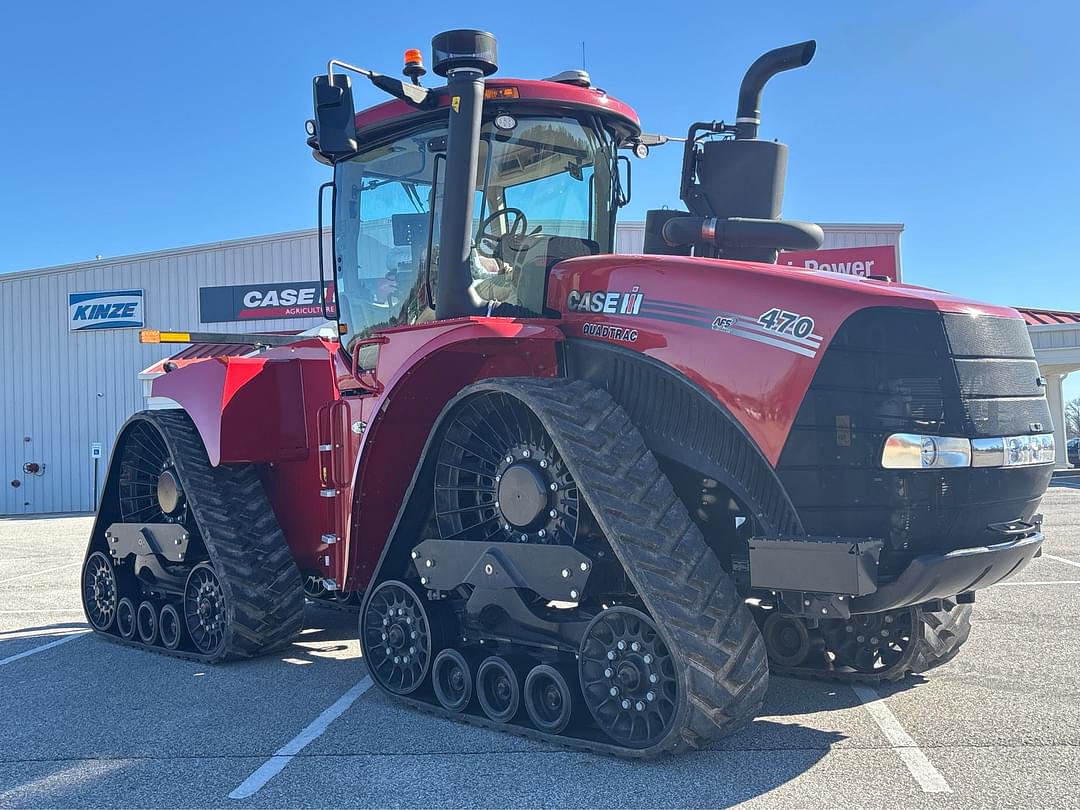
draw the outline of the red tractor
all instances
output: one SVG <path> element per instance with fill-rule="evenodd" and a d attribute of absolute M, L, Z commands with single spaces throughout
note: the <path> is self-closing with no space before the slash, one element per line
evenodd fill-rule
<path fill-rule="evenodd" d="M 339 335 L 229 337 L 246 349 L 168 369 L 152 390 L 180 408 L 137 413 L 120 431 L 81 578 L 86 615 L 101 637 L 211 662 L 261 654 L 291 642 L 303 625 L 305 602 L 356 607 L 364 664 L 379 688 L 425 710 L 574 747 L 635 757 L 698 747 L 755 716 L 772 673 L 874 683 L 922 672 L 951 659 L 968 637 L 974 592 L 1018 573 L 1041 549 L 1039 504 L 1053 469 L 1053 436 L 1043 386 L 1023 322 L 1015 311 L 906 285 L 775 265 L 778 250 L 820 246 L 819 226 L 780 220 L 787 147 L 758 138 L 761 93 L 770 76 L 811 61 L 813 41 L 775 50 L 757 60 L 743 79 L 735 123 L 695 122 L 685 141 L 680 194 L 688 211 L 649 211 L 645 255 L 613 255 L 616 212 L 630 197 L 629 149 L 640 158 L 670 138 L 642 133 L 636 113 L 575 70 L 542 81 L 496 79 L 496 40 L 482 31 L 451 31 L 433 39 L 433 67 L 446 86 L 426 89 L 419 51 L 406 53 L 405 81 L 334 61 L 314 82 L 315 118 L 307 129 L 316 158 L 333 167 L 333 311 Z M 393 99 L 356 114 L 345 70 L 361 74 Z M 146 338 L 193 342 L 209 337 L 184 333 Z"/>

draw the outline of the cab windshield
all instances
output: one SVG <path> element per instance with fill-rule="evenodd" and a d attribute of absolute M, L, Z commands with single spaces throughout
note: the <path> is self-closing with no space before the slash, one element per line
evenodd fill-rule
<path fill-rule="evenodd" d="M 512 117 L 504 115 L 483 125 L 475 190 L 471 261 L 474 286 L 483 299 L 508 302 L 543 313 L 546 274 L 555 260 L 612 250 L 616 186 L 615 145 L 609 133 L 598 126 L 569 117 Z M 372 148 L 336 166 L 336 204 L 334 234 L 339 318 L 346 325 L 345 346 L 380 328 L 434 319 L 432 293 L 437 285 L 439 229 L 445 171 L 446 127 L 441 124 L 420 129 Z"/>

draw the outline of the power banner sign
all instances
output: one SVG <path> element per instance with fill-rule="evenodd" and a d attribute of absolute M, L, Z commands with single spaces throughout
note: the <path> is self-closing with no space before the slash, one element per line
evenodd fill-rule
<path fill-rule="evenodd" d="M 323 318 L 322 294 L 318 280 L 269 284 L 251 284 L 230 286 L 200 287 L 200 321 L 204 323 L 245 321 L 259 319 Z M 334 298 L 332 288 L 328 285 L 327 293 L 330 299 Z M 327 309 L 332 316 L 334 309 L 332 304 Z"/>
<path fill-rule="evenodd" d="M 896 247 L 887 245 L 850 248 L 829 249 L 813 251 L 782 252 L 779 257 L 778 264 L 858 276 L 875 276 L 886 277 L 893 281 L 900 281 Z"/>
<path fill-rule="evenodd" d="M 69 313 L 69 331 L 77 331 L 120 328 L 136 328 L 144 326 L 144 315 L 143 308 L 144 300 L 143 289 L 69 293 L 68 297 Z"/>

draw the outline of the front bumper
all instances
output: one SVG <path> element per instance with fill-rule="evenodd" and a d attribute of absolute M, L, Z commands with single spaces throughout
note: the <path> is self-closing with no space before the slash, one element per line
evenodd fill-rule
<path fill-rule="evenodd" d="M 896 580 L 879 586 L 875 592 L 851 599 L 849 607 L 851 613 L 871 613 L 914 605 L 936 599 L 947 598 L 993 585 L 1012 577 L 1024 568 L 1040 552 L 1043 540 L 1042 532 L 1036 531 L 1021 538 L 989 546 L 960 549 L 943 554 L 928 554 L 915 557 Z"/>

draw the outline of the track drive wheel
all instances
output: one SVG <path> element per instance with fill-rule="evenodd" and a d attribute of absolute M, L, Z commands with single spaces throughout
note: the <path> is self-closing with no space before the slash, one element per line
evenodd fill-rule
<path fill-rule="evenodd" d="M 222 651 L 225 645 L 225 636 L 228 623 L 228 607 L 221 583 L 212 565 L 208 563 L 202 563 L 192 569 L 187 579 L 184 596 L 184 611 L 187 630 L 194 646 L 200 654 L 213 657 Z"/>
<path fill-rule="evenodd" d="M 84 564 L 82 574 L 82 594 L 83 606 L 87 617 L 94 628 L 100 631 L 108 630 L 112 625 L 116 617 L 119 598 L 117 579 L 112 562 L 105 553 L 98 551 L 90 555 Z"/>
<path fill-rule="evenodd" d="M 371 676 L 382 686 L 394 694 L 406 695 L 416 690 L 423 683 L 432 662 L 432 628 L 424 605 L 419 596 L 404 582 L 389 580 L 381 584 L 371 595 L 360 617 L 360 637 L 366 662 Z"/>
<path fill-rule="evenodd" d="M 615 607 L 602 612 L 593 619 L 586 630 L 581 644 L 579 671 L 585 702 L 598 725 L 616 742 L 630 748 L 647 748 L 667 736 L 686 697 L 680 693 L 676 664 L 651 618 L 639 611 L 628 607 Z"/>

